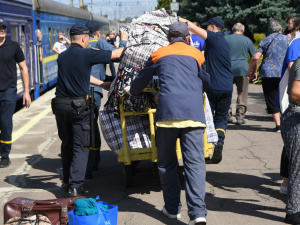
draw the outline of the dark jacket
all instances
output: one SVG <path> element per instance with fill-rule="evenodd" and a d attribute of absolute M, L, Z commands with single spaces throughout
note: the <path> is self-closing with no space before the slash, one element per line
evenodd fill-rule
<path fill-rule="evenodd" d="M 200 67 L 204 61 L 204 55 L 197 49 L 188 45 L 186 42 L 181 39 L 174 39 L 169 45 L 160 48 L 152 54 L 144 67 L 132 82 L 130 90 L 131 94 L 134 95 L 141 93 L 151 80 L 154 75 L 158 76 L 160 85 L 158 106 L 155 116 L 155 122 L 171 120 L 190 120 L 199 121 L 205 123 L 205 117 L 203 107 L 203 102 L 202 95 L 204 91 L 209 85 L 210 76 Z"/>

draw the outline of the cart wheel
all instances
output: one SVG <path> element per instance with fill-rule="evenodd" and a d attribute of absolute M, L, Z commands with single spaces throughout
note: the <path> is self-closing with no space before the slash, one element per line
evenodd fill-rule
<path fill-rule="evenodd" d="M 124 169 L 123 170 L 125 178 L 125 183 L 126 187 L 134 186 L 133 185 L 133 169 L 132 165 L 124 165 Z"/>

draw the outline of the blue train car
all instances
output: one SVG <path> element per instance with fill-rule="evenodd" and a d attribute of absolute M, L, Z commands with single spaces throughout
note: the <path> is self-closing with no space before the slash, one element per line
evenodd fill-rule
<path fill-rule="evenodd" d="M 97 15 L 95 15 L 85 10 L 73 7 L 57 2 L 50 0 L 0 0 L 0 17 L 6 20 L 8 24 L 7 38 L 18 42 L 22 48 L 29 71 L 30 79 L 30 92 L 32 99 L 36 99 L 44 92 L 56 85 L 57 79 L 57 65 L 56 60 L 58 56 L 52 49 L 53 46 L 58 39 L 58 33 L 62 33 L 69 38 L 69 31 L 72 25 L 76 23 L 85 23 L 89 20 L 94 20 L 98 22 L 102 25 L 101 30 L 103 34 L 109 33 L 111 23 L 107 18 Z M 41 63 L 38 57 L 38 49 L 36 33 L 37 28 L 42 31 L 42 37 L 41 44 L 43 55 Z M 22 82 L 20 70 L 18 68 L 18 79 L 17 84 L 18 94 L 18 98 L 22 97 L 24 90 Z M 114 28 L 118 26 L 117 22 L 113 22 Z"/>
<path fill-rule="evenodd" d="M 6 20 L 8 24 L 7 38 L 19 43 L 24 53 L 27 66 L 28 66 L 30 77 L 30 87 L 32 98 L 34 92 L 37 81 L 34 75 L 36 72 L 35 66 L 35 62 L 34 39 L 34 28 L 32 6 L 32 0 L 0 0 L 0 17 Z M 17 83 L 17 90 L 18 98 L 21 98 L 24 92 L 23 84 L 22 82 L 20 70 L 17 65 L 18 70 L 17 71 L 18 78 Z"/>
<path fill-rule="evenodd" d="M 43 58 L 42 63 L 36 62 L 38 66 L 37 72 L 37 76 L 39 83 L 34 95 L 35 98 L 38 98 L 41 93 L 55 85 L 57 81 L 57 65 L 56 60 L 59 55 L 52 51 L 52 48 L 56 41 L 58 41 L 58 33 L 63 33 L 64 36 L 69 38 L 69 31 L 72 25 L 76 23 L 84 23 L 89 20 L 95 20 L 103 25 L 102 29 L 104 28 L 103 32 L 109 31 L 109 21 L 107 18 L 91 14 L 91 13 L 85 10 L 80 9 L 49 0 L 33 0 L 33 17 L 35 22 L 34 29 L 40 29 L 42 32 L 42 42 Z M 35 45 L 37 40 L 35 36 Z"/>

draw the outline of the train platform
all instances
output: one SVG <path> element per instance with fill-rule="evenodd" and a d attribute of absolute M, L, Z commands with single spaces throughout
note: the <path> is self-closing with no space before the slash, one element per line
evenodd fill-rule
<path fill-rule="evenodd" d="M 250 84 L 249 89 L 249 100 L 248 111 L 246 115 L 246 124 L 242 125 L 229 124 L 226 136 L 222 162 L 216 165 L 212 164 L 206 164 L 206 202 L 208 211 L 207 224 L 218 225 L 252 225 L 256 224 L 271 225 L 283 224 L 286 197 L 278 195 L 281 179 L 279 174 L 280 158 L 283 144 L 280 133 L 275 133 L 275 126 L 271 116 L 266 114 L 265 109 L 266 108 L 261 86 Z M 51 111 L 50 104 L 55 92 L 55 87 L 33 102 L 30 108 L 21 110 L 14 114 L 13 146 L 10 157 L 12 162 L 10 167 L 0 169 L 0 198 L 1 202 L 0 225 L 3 221 L 3 207 L 6 202 L 16 197 L 23 197 L 37 199 L 48 199 L 68 197 L 68 194 L 61 189 L 61 175 L 60 140 L 58 136 L 55 118 Z M 177 220 L 168 219 L 162 214 L 163 200 L 159 177 L 157 171 L 152 163 L 146 161 L 139 164 L 133 187 L 126 188 L 122 171 L 124 163 L 118 163 L 117 157 L 108 147 L 103 138 L 101 153 L 102 161 L 99 165 L 99 169 L 93 173 L 93 179 L 85 180 L 85 187 L 87 191 L 87 196 L 94 198 L 99 195 L 101 200 L 113 205 L 119 205 L 118 224 L 135 225 L 157 225 L 161 224 L 184 225 L 189 221 L 185 199 L 185 193 L 183 185 L 181 196 L 182 202 L 181 219 Z M 179 171 L 180 181 L 184 184 L 183 171 Z M 234 108 L 236 99 L 236 92 L 235 90 L 232 102 Z M 106 93 L 101 105 L 105 103 Z"/>

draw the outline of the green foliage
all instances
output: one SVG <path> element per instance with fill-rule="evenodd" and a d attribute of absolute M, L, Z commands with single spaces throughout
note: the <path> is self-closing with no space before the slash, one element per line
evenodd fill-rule
<path fill-rule="evenodd" d="M 158 0 L 158 4 L 156 8 L 156 10 L 163 8 L 165 8 L 167 10 L 171 9 L 170 8 L 170 4 L 172 0 Z"/>
<path fill-rule="evenodd" d="M 183 17 L 188 19 L 192 21 L 196 21 L 201 24 L 209 19 L 209 18 L 217 16 L 221 17 L 225 22 L 225 26 L 229 31 L 236 22 L 241 22 L 246 25 L 248 25 L 250 29 L 256 32 L 261 32 L 265 33 L 269 30 L 267 28 L 269 21 L 275 19 L 281 21 L 285 28 L 287 18 L 297 15 L 297 13 L 300 13 L 300 7 L 299 0 L 254 0 L 250 1 L 238 0 L 188 0 L 186 6 L 182 6 L 181 10 L 179 14 Z"/>

